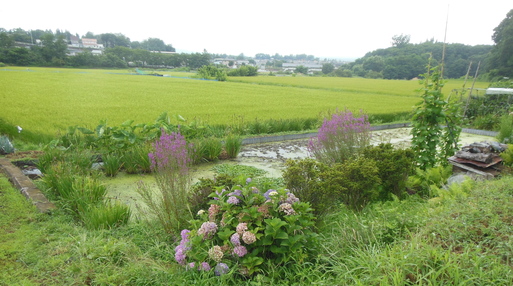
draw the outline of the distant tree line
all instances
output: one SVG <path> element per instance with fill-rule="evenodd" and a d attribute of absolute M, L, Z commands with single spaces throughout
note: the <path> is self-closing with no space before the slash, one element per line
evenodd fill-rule
<path fill-rule="evenodd" d="M 175 48 L 161 40 L 156 38 L 150 38 L 141 42 L 136 41 L 132 42 L 129 38 L 121 34 L 110 33 L 95 35 L 89 31 L 83 38 L 94 38 L 105 47 L 101 55 L 93 54 L 91 50 L 84 48 L 82 52 L 72 56 L 68 55 L 68 45 L 72 36 L 80 37 L 77 34 L 73 35 L 67 31 L 63 32 L 58 29 L 55 33 L 50 30 L 35 30 L 27 31 L 20 29 L 6 30 L 0 27 L 0 63 L 23 66 L 56 66 L 124 68 L 130 66 L 144 67 L 149 66 L 184 67 L 192 69 L 196 69 L 204 65 L 208 65 L 212 56 L 206 53 L 187 54 L 185 53 L 175 54 L 161 52 L 175 52 Z"/>

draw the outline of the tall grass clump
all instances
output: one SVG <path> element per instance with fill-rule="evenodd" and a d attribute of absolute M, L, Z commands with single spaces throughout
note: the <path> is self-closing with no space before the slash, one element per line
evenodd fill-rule
<path fill-rule="evenodd" d="M 131 215 L 131 211 L 129 206 L 119 203 L 107 202 L 89 207 L 86 211 L 81 214 L 83 222 L 86 228 L 95 230 L 102 229 L 110 229 L 119 226 L 127 224 Z"/>
<path fill-rule="evenodd" d="M 151 169 L 154 174 L 158 189 L 157 195 L 148 185 L 140 184 L 138 191 L 143 201 L 148 206 L 148 211 L 156 217 L 167 233 L 175 233 L 189 221 L 192 217 L 189 210 L 188 195 L 188 191 L 191 181 L 191 177 L 189 173 L 189 168 L 191 161 L 188 154 L 188 147 L 185 139 L 179 132 L 168 134 L 164 131 L 158 140 L 153 145 L 155 151 L 148 154 L 151 162 Z"/>
<path fill-rule="evenodd" d="M 501 116 L 501 119 L 499 131 L 497 135 L 497 139 L 501 142 L 510 144 L 513 143 L 513 115 L 508 114 Z"/>
<path fill-rule="evenodd" d="M 316 159 L 327 164 L 341 163 L 356 156 L 364 147 L 369 145 L 371 136 L 370 130 L 370 126 L 367 115 L 362 113 L 355 115 L 350 111 L 346 109 L 345 111 L 336 112 L 329 120 L 325 119 L 318 132 L 317 138 L 313 138 L 309 143 L 308 150 Z"/>
<path fill-rule="evenodd" d="M 110 154 L 106 154 L 102 156 L 103 164 L 103 170 L 105 175 L 109 177 L 115 177 L 119 172 L 124 164 L 122 160 L 122 155 L 118 154 L 112 153 Z"/>
<path fill-rule="evenodd" d="M 242 139 L 238 136 L 233 135 L 229 135 L 225 140 L 225 150 L 229 158 L 236 158 L 240 151 L 242 147 Z"/>

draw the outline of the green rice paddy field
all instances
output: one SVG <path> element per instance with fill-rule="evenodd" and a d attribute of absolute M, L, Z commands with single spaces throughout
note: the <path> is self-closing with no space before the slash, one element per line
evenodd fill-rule
<path fill-rule="evenodd" d="M 420 87 L 418 81 L 397 81 L 350 78 L 302 77 L 273 77 L 265 76 L 242 78 L 231 78 L 226 82 L 209 81 L 185 78 L 191 73 L 181 73 L 161 72 L 169 77 L 132 75 L 130 70 L 89 70 L 45 68 L 26 68 L 8 67 L 0 69 L 0 119 L 36 133 L 53 135 L 69 126 L 76 125 L 91 127 L 96 126 L 100 120 L 106 119 L 110 125 L 116 125 L 132 118 L 137 123 L 153 122 L 162 112 L 181 115 L 187 119 L 199 119 L 210 124 L 230 124 L 242 116 L 245 121 L 274 119 L 315 118 L 331 110 L 348 108 L 352 110 L 363 110 L 370 114 L 379 114 L 411 111 L 414 104 L 419 101 L 418 94 L 415 90 Z M 449 81 L 445 88 L 446 95 L 453 89 L 462 87 L 463 81 Z M 475 87 L 486 87 L 488 83 L 478 82 Z"/>

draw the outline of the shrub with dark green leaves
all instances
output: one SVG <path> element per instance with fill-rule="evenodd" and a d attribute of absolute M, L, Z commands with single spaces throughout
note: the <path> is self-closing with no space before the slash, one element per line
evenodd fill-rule
<path fill-rule="evenodd" d="M 329 166 L 312 159 L 294 160 L 290 160 L 286 162 L 286 168 L 283 174 L 286 186 L 290 190 L 299 197 L 303 197 L 303 200 L 309 202 L 317 215 L 324 215 L 328 213 L 336 206 L 341 203 L 346 205 L 353 210 L 360 210 L 370 202 L 378 200 L 379 194 L 378 186 L 381 181 L 379 174 L 379 170 L 374 160 L 361 157 L 357 159 L 335 164 Z"/>
<path fill-rule="evenodd" d="M 369 146 L 363 149 L 362 153 L 365 158 L 374 160 L 379 171 L 379 176 L 381 180 L 380 188 L 380 198 L 384 200 L 390 199 L 391 194 L 392 194 L 400 198 L 404 196 L 406 189 L 406 183 L 408 176 L 415 172 L 414 152 L 410 149 L 395 149 L 391 143 L 382 143 L 377 146 Z"/>
<path fill-rule="evenodd" d="M 332 200 L 336 200 L 340 201 L 352 209 L 358 211 L 362 209 L 371 202 L 378 200 L 379 196 L 379 192 L 377 187 L 381 180 L 379 176 L 379 170 L 374 159 L 360 158 L 333 165 L 324 172 L 320 174 L 320 180 L 319 187 L 329 194 Z"/>
<path fill-rule="evenodd" d="M 312 206 L 316 215 L 322 215 L 327 213 L 332 206 L 336 205 L 336 200 L 326 191 L 319 188 L 319 180 L 320 174 L 328 169 L 327 165 L 313 159 L 308 158 L 301 160 L 287 160 L 285 164 L 285 169 L 283 172 L 283 180 L 284 178 L 286 188 L 293 192 L 296 196 L 300 197 L 304 201 L 309 202 Z"/>

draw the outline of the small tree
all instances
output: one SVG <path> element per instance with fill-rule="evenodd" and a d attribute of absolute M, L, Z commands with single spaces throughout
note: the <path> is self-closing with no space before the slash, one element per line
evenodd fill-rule
<path fill-rule="evenodd" d="M 295 73 L 299 73 L 306 74 L 308 73 L 308 68 L 302 65 L 298 66 L 297 66 L 295 70 Z"/>
<path fill-rule="evenodd" d="M 331 63 L 324 63 L 322 66 L 322 70 L 323 74 L 327 74 L 332 73 L 335 69 L 334 65 Z"/>

